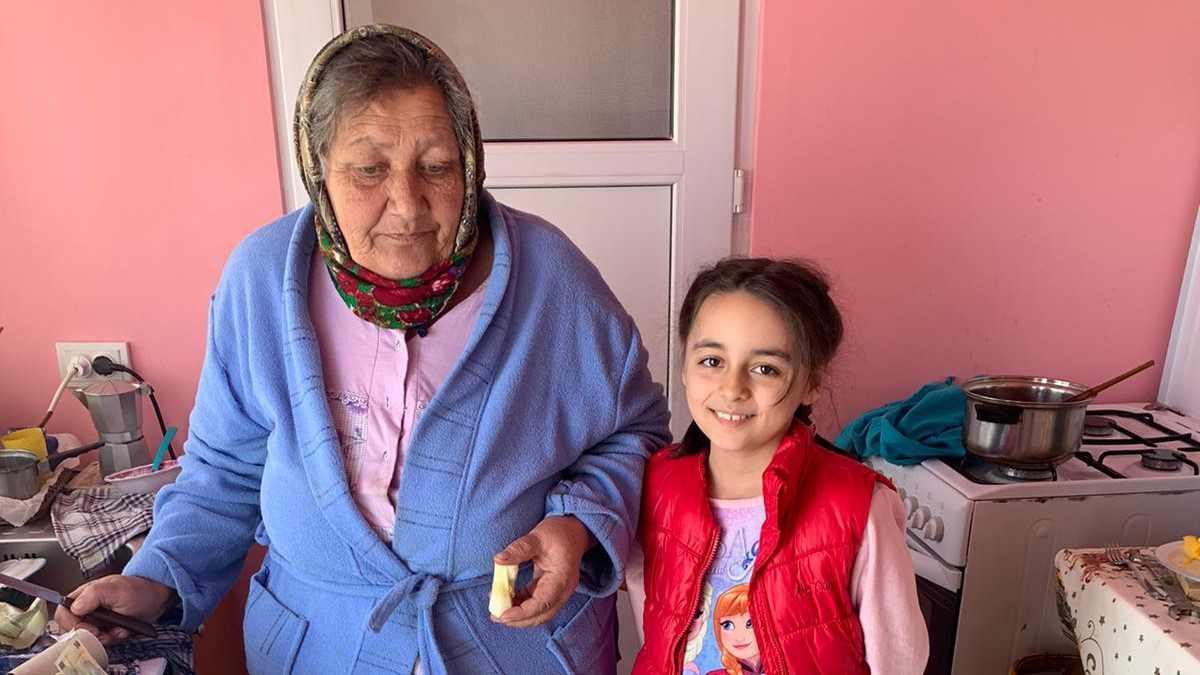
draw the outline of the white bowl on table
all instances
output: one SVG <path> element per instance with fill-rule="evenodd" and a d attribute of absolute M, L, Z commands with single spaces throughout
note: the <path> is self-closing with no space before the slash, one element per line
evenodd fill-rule
<path fill-rule="evenodd" d="M 1191 559 L 1184 553 L 1182 541 L 1176 540 L 1159 546 L 1155 551 L 1156 558 L 1167 568 L 1176 574 L 1183 589 L 1188 598 L 1194 601 L 1200 601 L 1200 559 Z"/>
<path fill-rule="evenodd" d="M 121 492 L 131 494 L 148 494 L 157 492 L 162 487 L 175 481 L 181 469 L 176 459 L 162 462 L 157 472 L 151 472 L 151 465 L 147 464 L 117 472 L 104 477 L 104 481 Z"/>

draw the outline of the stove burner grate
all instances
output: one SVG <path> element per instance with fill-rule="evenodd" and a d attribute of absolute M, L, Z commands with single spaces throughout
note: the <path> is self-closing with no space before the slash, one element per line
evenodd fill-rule
<path fill-rule="evenodd" d="M 1179 433 L 1155 421 L 1153 414 L 1104 409 L 1100 410 L 1090 410 L 1085 420 L 1085 430 L 1090 427 L 1100 428 L 1101 424 L 1098 420 L 1103 419 L 1107 421 L 1111 431 L 1119 432 L 1125 438 L 1088 438 L 1087 443 L 1091 445 L 1114 445 L 1135 446 L 1131 449 L 1111 450 L 1100 453 L 1094 460 L 1089 452 L 1080 452 L 1075 455 L 1089 465 L 1115 478 L 1126 478 L 1103 464 L 1108 457 L 1137 455 L 1141 457 L 1140 464 L 1147 469 L 1164 472 L 1180 471 L 1185 464 L 1192 469 L 1193 475 L 1200 475 L 1200 467 L 1184 453 L 1200 452 L 1200 443 L 1189 433 Z M 1163 435 L 1149 437 L 1140 435 L 1129 430 L 1112 418 L 1132 419 Z M 1159 447 L 1166 443 L 1179 443 L 1183 445 L 1174 449 Z"/>
<path fill-rule="evenodd" d="M 1139 444 L 1153 448 L 1162 443 L 1181 443 L 1190 447 L 1181 449 L 1188 451 L 1200 450 L 1200 443 L 1189 433 L 1181 433 L 1164 426 L 1156 421 L 1151 413 L 1141 413 L 1119 410 L 1101 409 L 1099 410 L 1089 410 L 1085 422 L 1085 426 L 1099 427 L 1101 423 L 1094 421 L 1089 425 L 1088 421 L 1098 417 L 1109 418 L 1122 418 L 1134 420 L 1161 434 L 1157 436 L 1142 436 L 1126 428 L 1113 419 L 1108 419 L 1110 430 L 1118 433 L 1122 437 L 1112 438 L 1088 438 L 1088 445 L 1128 445 Z"/>

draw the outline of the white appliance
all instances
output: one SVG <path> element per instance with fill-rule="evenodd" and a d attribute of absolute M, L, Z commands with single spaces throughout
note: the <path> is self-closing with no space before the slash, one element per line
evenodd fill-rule
<path fill-rule="evenodd" d="M 874 456 L 867 463 L 894 481 L 908 514 L 908 543 L 917 574 L 922 611 L 930 628 L 931 656 L 927 674 L 979 675 L 1005 673 L 1016 658 L 1035 653 L 1075 651 L 1075 646 L 1059 627 L 1052 556 L 1061 548 L 1101 546 L 1109 542 L 1124 545 L 1156 545 L 1200 530 L 1200 419 L 1160 406 L 1141 404 L 1091 406 L 1081 451 L 1055 469 L 1019 479 L 1006 475 L 1003 469 L 973 458 L 929 460 L 914 466 L 896 466 Z"/>

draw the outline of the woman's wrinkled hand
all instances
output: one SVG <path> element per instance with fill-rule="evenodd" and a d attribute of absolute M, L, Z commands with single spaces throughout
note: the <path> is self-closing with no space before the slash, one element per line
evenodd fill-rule
<path fill-rule="evenodd" d="M 72 600 L 70 610 L 60 605 L 56 610 L 54 618 L 63 630 L 84 629 L 95 634 L 101 643 L 106 645 L 124 640 L 129 637 L 129 632 L 121 628 L 103 629 L 82 619 L 85 615 L 102 606 L 122 614 L 153 623 L 177 600 L 174 590 L 160 583 L 139 577 L 117 575 L 105 576 L 82 585 L 68 595 Z"/>
<path fill-rule="evenodd" d="M 563 606 L 574 592 L 579 582 L 581 561 L 585 552 L 595 544 L 595 540 L 585 526 L 575 516 L 551 516 L 544 519 L 526 535 L 514 541 L 494 557 L 495 564 L 514 565 L 531 560 L 534 567 L 533 579 L 527 586 L 516 591 L 513 599 L 514 605 L 495 620 L 511 627 L 522 628 L 539 625 L 553 617 Z"/>

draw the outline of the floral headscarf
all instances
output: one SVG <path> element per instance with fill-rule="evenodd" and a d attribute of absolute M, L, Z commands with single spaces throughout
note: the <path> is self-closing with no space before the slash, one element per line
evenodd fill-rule
<path fill-rule="evenodd" d="M 340 296 L 358 317 L 382 327 L 396 329 L 414 328 L 421 332 L 445 310 L 469 263 L 478 238 L 477 207 L 484 176 L 482 165 L 483 145 L 474 106 L 469 111 L 471 138 L 465 138 L 456 123 L 455 127 L 464 175 L 464 196 L 454 247 L 449 257 L 417 276 L 404 279 L 389 279 L 358 264 L 352 259 L 334 213 L 322 175 L 320 159 L 310 136 L 313 94 L 330 60 L 343 48 L 356 41 L 384 34 L 396 36 L 417 49 L 426 57 L 444 64 L 456 87 L 466 95 L 467 86 L 454 64 L 434 43 L 418 33 L 391 25 L 377 24 L 348 30 L 331 41 L 318 53 L 308 70 L 297 101 L 294 125 L 294 141 L 304 183 L 314 208 L 314 220 L 320 251 Z"/>

